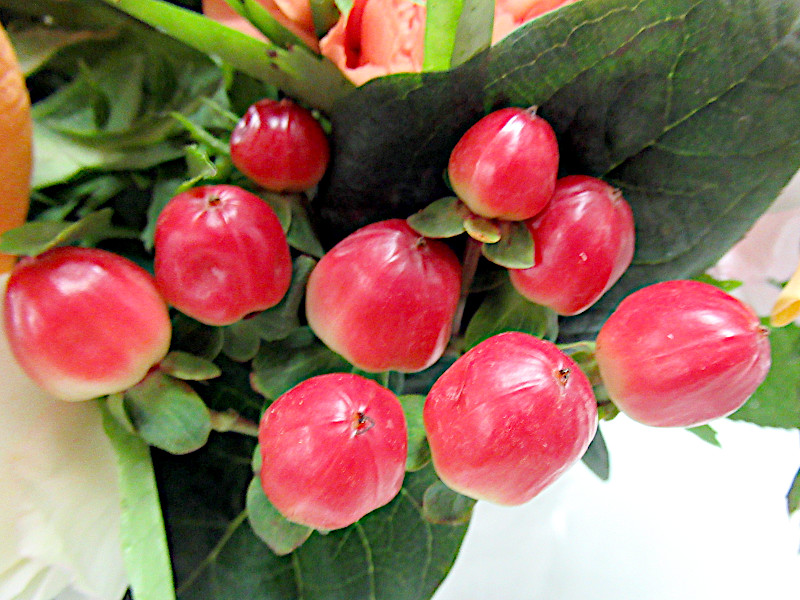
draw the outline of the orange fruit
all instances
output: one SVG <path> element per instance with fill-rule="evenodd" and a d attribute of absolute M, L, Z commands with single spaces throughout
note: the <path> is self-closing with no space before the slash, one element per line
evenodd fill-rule
<path fill-rule="evenodd" d="M 32 165 L 32 124 L 30 112 L 30 102 L 24 76 L 21 71 L 15 54 L 5 30 L 0 26 L 0 234 L 25 222 L 29 204 L 31 171 Z M 0 253 L 0 273 L 10 270 L 14 263 L 14 258 Z"/>

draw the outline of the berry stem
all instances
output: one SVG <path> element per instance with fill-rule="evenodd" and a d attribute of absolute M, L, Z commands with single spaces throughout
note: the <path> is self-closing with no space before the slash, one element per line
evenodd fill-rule
<path fill-rule="evenodd" d="M 478 264 L 481 254 L 481 243 L 470 236 L 467 236 L 466 245 L 464 251 L 464 257 L 462 263 L 462 274 L 461 293 L 453 321 L 452 328 L 452 338 L 458 337 L 460 330 L 466 303 L 477 269 Z"/>
<path fill-rule="evenodd" d="M 224 412 L 210 411 L 212 427 L 216 432 L 233 432 L 254 437 L 258 437 L 259 428 L 257 424 L 244 418 L 232 409 L 230 409 Z"/>

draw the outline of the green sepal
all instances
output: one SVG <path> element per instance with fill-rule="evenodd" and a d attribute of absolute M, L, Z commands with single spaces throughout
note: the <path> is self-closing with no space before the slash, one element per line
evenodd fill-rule
<path fill-rule="evenodd" d="M 455 492 L 439 480 L 429 486 L 424 492 L 422 506 L 422 514 L 424 519 L 430 523 L 442 525 L 461 525 L 469 522 L 476 500 Z"/>
<path fill-rule="evenodd" d="M 511 269 L 525 269 L 535 266 L 535 250 L 533 237 L 524 222 L 503 222 L 500 226 L 501 236 L 499 240 L 493 243 L 489 242 L 483 244 L 481 250 L 485 258 L 500 266 Z"/>
<path fill-rule="evenodd" d="M 288 520 L 277 510 L 264 493 L 258 475 L 255 475 L 248 487 L 246 497 L 247 518 L 254 533 L 278 556 L 288 555 L 302 545 L 313 533 L 314 529 Z"/>
<path fill-rule="evenodd" d="M 463 203 L 456 196 L 449 196 L 437 200 L 407 218 L 407 222 L 412 229 L 421 235 L 430 238 L 448 238 L 456 236 L 465 231 Z"/>
<path fill-rule="evenodd" d="M 470 213 L 463 221 L 464 229 L 468 235 L 477 241 L 487 244 L 492 244 L 500 241 L 502 237 L 502 231 L 497 221 L 491 219 L 487 219 Z"/>
<path fill-rule="evenodd" d="M 221 376 L 221 369 L 210 360 L 181 351 L 171 351 L 167 355 L 159 364 L 159 370 L 166 374 L 178 379 L 192 381 L 203 381 L 215 378 Z"/>

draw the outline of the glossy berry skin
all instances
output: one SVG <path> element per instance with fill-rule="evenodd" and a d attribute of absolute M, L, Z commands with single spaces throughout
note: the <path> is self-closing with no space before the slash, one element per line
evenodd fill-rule
<path fill-rule="evenodd" d="M 264 413 L 258 430 L 262 464 L 260 476 L 264 492 L 276 508 L 289 520 L 318 529 L 329 530 L 345 527 L 392 500 L 400 490 L 404 476 L 407 450 L 407 431 L 402 407 L 393 393 L 371 380 L 352 374 L 337 373 L 312 377 L 283 394 Z"/>
<path fill-rule="evenodd" d="M 235 166 L 250 179 L 266 189 L 281 192 L 299 192 L 317 185 L 326 171 L 330 156 L 329 144 L 324 131 L 319 123 L 308 110 L 287 99 L 279 101 L 264 99 L 250 106 L 232 132 L 230 142 L 231 157 Z"/>
<path fill-rule="evenodd" d="M 126 390 L 140 381 L 152 366 L 161 361 L 169 349 L 171 326 L 167 307 L 149 273 L 125 258 L 100 249 L 72 247 L 56 247 L 34 258 L 23 259 L 12 272 L 6 290 L 4 306 L 5 330 L 14 356 L 33 381 L 58 398 L 73 401 L 86 400 Z"/>
<path fill-rule="evenodd" d="M 291 282 L 292 266 L 289 246 L 277 216 L 265 201 L 241 188 L 228 185 L 214 185 L 194 188 L 175 196 L 158 216 L 155 233 L 155 276 L 159 288 L 168 302 L 177 309 L 203 323 L 218 326 L 231 324 L 252 313 L 262 311 L 275 305 L 283 298 Z"/>
<path fill-rule="evenodd" d="M 533 498 L 583 455 L 595 433 L 598 419 L 596 401 L 589 381 L 574 362 L 553 344 L 520 332 L 510 332 L 494 336 L 482 342 L 460 357 L 436 382 L 426 398 L 423 415 L 434 466 L 441 480 L 452 489 L 470 497 L 505 505 L 519 505 Z"/>
<path fill-rule="evenodd" d="M 730 414 L 742 405 L 765 378 L 770 366 L 770 346 L 766 330 L 750 307 L 712 285 L 695 281 L 668 281 L 646 287 L 628 296 L 604 324 L 597 337 L 596 357 L 603 382 L 613 402 L 632 419 L 651 426 L 693 427 Z"/>
<path fill-rule="evenodd" d="M 448 175 L 453 190 L 472 212 L 483 217 L 514 221 L 521 221 L 532 217 L 540 212 L 548 202 L 554 190 L 559 165 L 559 150 L 555 134 L 548 122 L 530 110 L 517 108 L 506 108 L 491 113 L 474 124 L 456 144 L 449 158 Z"/>
<path fill-rule="evenodd" d="M 534 238 L 535 264 L 532 268 L 509 271 L 511 282 L 518 292 L 531 301 L 551 308 L 560 315 L 570 316 L 583 312 L 596 302 L 621 276 L 631 263 L 634 251 L 635 237 L 633 215 L 630 207 L 619 192 L 603 181 L 589 176 L 577 175 L 558 179 L 553 197 L 543 211 L 525 223 Z"/>
<path fill-rule="evenodd" d="M 323 257 L 311 273 L 306 289 L 306 312 L 309 325 L 325 344 L 360 369 L 371 372 L 388 371 L 415 372 L 425 369 L 441 357 L 448 342 L 461 288 L 461 267 L 455 255 L 444 242 L 424 238 L 412 230 L 404 220 L 394 219 L 367 225 L 342 240 Z"/>

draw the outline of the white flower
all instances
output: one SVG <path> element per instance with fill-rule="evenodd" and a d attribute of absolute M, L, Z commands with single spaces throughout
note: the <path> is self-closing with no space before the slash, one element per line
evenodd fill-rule
<path fill-rule="evenodd" d="M 123 596 L 127 585 L 120 543 L 119 528 L 120 514 L 114 453 L 104 433 L 96 403 L 68 403 L 51 398 L 26 377 L 12 357 L 2 326 L 2 306 L 0 302 L 0 447 L 0 600 L 117 600 Z M 7 275 L 0 277 L 0 291 L 4 293 Z"/>

